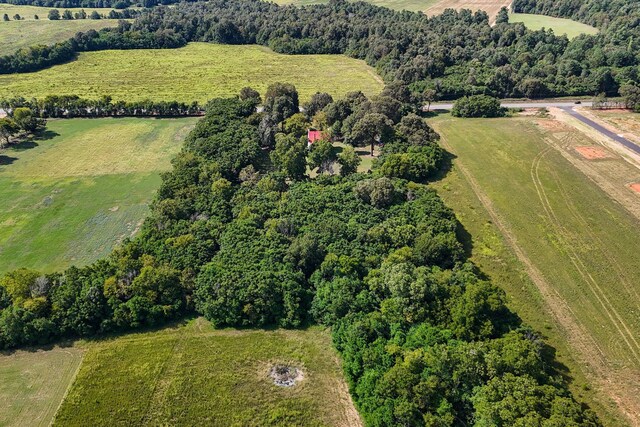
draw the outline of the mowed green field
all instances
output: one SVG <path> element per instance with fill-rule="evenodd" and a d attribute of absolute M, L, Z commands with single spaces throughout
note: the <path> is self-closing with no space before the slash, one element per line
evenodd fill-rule
<path fill-rule="evenodd" d="M 76 348 L 63 348 L 57 347 L 51 350 L 21 351 L 0 355 L 0 400 L 1 404 L 0 417 L 0 426 L 12 427 L 31 426 L 29 427 L 49 426 L 82 360 L 82 352 Z"/>
<path fill-rule="evenodd" d="M 48 45 L 64 41 L 72 37 L 78 32 L 85 32 L 91 29 L 98 30 L 102 28 L 117 26 L 117 20 L 89 20 L 51 21 L 47 20 L 35 21 L 12 21 L 6 22 L 0 21 L 0 56 L 11 54 L 19 49 L 37 45 Z"/>
<path fill-rule="evenodd" d="M 117 243 L 135 233 L 148 212 L 148 205 L 160 183 L 159 172 L 170 169 L 170 161 L 180 149 L 182 141 L 197 119 L 81 119 L 51 120 L 48 125 L 47 137 L 0 152 L 0 199 L 3 207 L 0 211 L 0 273 L 21 267 L 27 267 L 49 272 L 73 265 L 83 265 L 108 254 Z"/>
<path fill-rule="evenodd" d="M 341 373 L 340 362 L 332 346 L 329 332 L 316 327 L 298 331 L 215 330 L 204 319 L 195 319 L 187 325 L 153 332 L 129 334 L 117 338 L 78 344 L 86 350 L 82 365 L 55 419 L 55 425 L 64 426 L 161 425 L 186 426 L 201 425 L 220 426 L 359 426 L 360 421 L 352 405 Z M 303 379 L 290 388 L 274 385 L 268 370 L 275 364 L 285 364 L 302 369 Z"/>
<path fill-rule="evenodd" d="M 598 33 L 598 29 L 589 25 L 568 19 L 559 18 L 542 15 L 532 14 L 523 14 L 517 13 L 509 15 L 509 22 L 511 23 L 522 22 L 528 28 L 534 30 L 538 30 L 543 28 L 548 29 L 552 29 L 556 35 L 566 34 L 570 40 L 582 34 L 589 34 L 593 35 Z"/>
<path fill-rule="evenodd" d="M 626 409 L 638 407 L 637 395 L 632 394 L 640 371 L 638 340 L 640 325 L 638 314 L 640 264 L 634 249 L 640 247 L 637 220 L 611 199 L 563 157 L 544 142 L 544 132 L 528 118 L 497 119 L 454 119 L 445 114 L 430 121 L 442 135 L 444 146 L 455 155 L 453 171 L 435 186 L 470 235 L 469 246 L 473 259 L 495 282 L 506 290 L 511 305 L 527 323 L 543 333 L 556 350 L 559 361 L 568 367 L 573 392 L 598 412 L 607 425 L 624 425 L 624 420 L 612 400 L 619 398 Z M 525 263 L 530 263 L 552 289 L 546 291 L 530 278 Z M 511 246 L 514 242 L 521 249 L 525 262 L 515 256 Z M 577 335 L 584 331 L 589 339 L 581 340 Z M 494 216 L 490 216 L 487 206 L 492 209 Z M 565 305 L 555 306 L 561 300 Z"/>
<path fill-rule="evenodd" d="M 307 100 L 317 91 L 329 92 L 335 97 L 340 97 L 349 91 L 360 90 L 370 96 L 382 90 L 383 83 L 374 70 L 362 61 L 349 58 L 343 55 L 282 55 L 260 46 L 235 46 L 204 43 L 193 43 L 178 49 L 152 50 L 105 51 L 81 53 L 77 60 L 33 73 L 0 76 L 0 97 L 24 96 L 40 98 L 49 95 L 75 94 L 83 97 L 94 98 L 109 94 L 115 100 L 174 100 L 188 102 L 196 100 L 204 103 L 211 98 L 236 95 L 243 87 L 250 86 L 264 93 L 268 85 L 275 82 L 288 82 L 296 85 L 302 101 Z"/>

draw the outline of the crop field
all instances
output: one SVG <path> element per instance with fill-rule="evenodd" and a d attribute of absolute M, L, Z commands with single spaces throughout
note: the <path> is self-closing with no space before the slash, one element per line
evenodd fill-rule
<path fill-rule="evenodd" d="M 305 330 L 243 330 L 215 330 L 204 319 L 196 319 L 185 325 L 154 332 L 130 334 L 118 338 L 78 344 L 86 349 L 82 365 L 72 386 L 55 419 L 55 425 L 165 425 L 256 426 L 360 426 L 359 417 L 352 404 L 342 376 L 339 359 L 333 349 L 328 331 L 316 327 Z M 292 387 L 276 386 L 268 375 L 273 364 L 285 364 L 301 370 L 303 374 Z"/>
<path fill-rule="evenodd" d="M 40 21 L 14 21 L 4 22 L 0 21 L 0 56 L 14 53 L 18 49 L 40 44 L 48 45 L 67 40 L 80 31 L 84 32 L 93 29 L 97 30 L 108 27 L 112 27 L 117 25 L 117 20 L 90 20 L 53 21 L 46 20 Z"/>
<path fill-rule="evenodd" d="M 0 399 L 2 406 L 0 413 L 0 426 L 15 427 L 27 425 L 35 427 L 49 426 L 82 360 L 82 352 L 75 348 L 63 348 L 57 347 L 51 350 L 21 351 L 0 355 Z"/>
<path fill-rule="evenodd" d="M 499 10 L 503 7 L 509 7 L 511 0 L 440 0 L 424 10 L 427 15 L 437 15 L 442 13 L 446 9 L 453 9 L 458 10 L 465 9 L 469 9 L 473 11 L 481 10 L 486 11 L 492 21 L 494 20 Z"/>
<path fill-rule="evenodd" d="M 569 39 L 574 38 L 582 34 L 598 34 L 598 29 L 589 25 L 568 19 L 559 18 L 542 15 L 530 14 L 522 14 L 518 13 L 509 15 L 509 22 L 513 23 L 518 22 L 522 22 L 528 28 L 534 30 L 538 30 L 543 28 L 548 29 L 552 29 L 556 35 L 566 34 Z"/>
<path fill-rule="evenodd" d="M 179 150 L 184 137 L 196 119 L 133 119 L 79 119 L 53 120 L 49 122 L 46 136 L 40 140 L 30 141 L 0 153 L 0 198 L 3 202 L 3 208 L 0 212 L 0 273 L 21 267 L 26 267 L 48 272 L 74 265 L 83 265 L 108 254 L 119 241 L 135 233 L 148 211 L 147 207 L 160 183 L 159 173 L 170 168 L 170 160 Z"/>
<path fill-rule="evenodd" d="M 632 422 L 638 422 L 640 403 L 637 392 L 640 367 L 638 340 L 640 325 L 636 304 L 640 290 L 640 265 L 634 252 L 627 249 L 640 246 L 640 235 L 628 231 L 637 230 L 640 220 L 597 185 L 577 161 L 606 164 L 614 170 L 625 162 L 620 158 L 590 160 L 584 159 L 574 147 L 594 145 L 593 141 L 570 128 L 551 120 L 535 120 L 531 118 L 494 119 L 454 119 L 449 116 L 441 116 L 430 121 L 443 136 L 443 145 L 454 154 L 454 171 L 436 186 L 448 205 L 453 208 L 471 238 L 467 241 L 475 262 L 506 290 L 511 304 L 529 324 L 544 334 L 555 349 L 560 362 L 568 367 L 573 390 L 580 399 L 589 403 L 606 422 L 619 426 L 621 412 Z M 632 190 L 610 179 L 609 185 L 619 185 L 632 196 Z M 599 179 L 608 180 L 609 176 L 601 174 Z"/>
<path fill-rule="evenodd" d="M 33 73 L 0 76 L 0 97 L 22 96 L 39 98 L 52 94 L 73 94 L 90 98 L 98 98 L 104 95 L 111 95 L 114 100 L 173 100 L 190 102 L 195 100 L 205 102 L 211 98 L 236 95 L 242 87 L 251 86 L 263 93 L 269 84 L 280 81 L 294 83 L 300 94 L 301 101 L 308 100 L 315 91 L 329 92 L 335 97 L 339 97 L 350 91 L 359 90 L 370 96 L 382 90 L 383 82 L 373 69 L 361 61 L 341 55 L 281 55 L 261 46 L 236 46 L 201 43 L 193 43 L 179 49 L 87 52 L 80 54 L 77 60 Z"/>

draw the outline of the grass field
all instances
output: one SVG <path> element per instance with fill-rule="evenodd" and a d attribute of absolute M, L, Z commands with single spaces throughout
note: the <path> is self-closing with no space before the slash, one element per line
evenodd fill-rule
<path fill-rule="evenodd" d="M 79 265 L 88 263 L 109 253 L 115 244 L 135 232 L 148 211 L 147 206 L 160 183 L 159 172 L 169 169 L 171 160 L 179 150 L 183 139 L 196 119 L 81 119 L 53 120 L 48 123 L 49 137 L 9 149 L 0 154 L 0 199 L 4 202 L 0 213 L 0 273 L 19 267 L 29 267 L 48 272 L 74 264 Z"/>
<path fill-rule="evenodd" d="M 236 95 L 242 87 L 251 86 L 263 93 L 269 84 L 280 81 L 296 84 L 302 102 L 318 91 L 326 91 L 338 98 L 349 91 L 360 90 L 369 95 L 377 94 L 384 85 L 374 70 L 363 62 L 340 55 L 281 55 L 259 46 L 234 46 L 203 43 L 193 43 L 181 49 L 88 52 L 80 54 L 78 60 L 33 73 L 0 76 L 0 97 L 14 96 L 41 97 L 51 94 L 72 94 L 94 98 L 109 94 L 116 100 L 173 100 L 189 102 L 196 100 L 203 102 L 215 97 Z"/>
<path fill-rule="evenodd" d="M 28 426 L 32 427 L 49 426 L 82 360 L 82 352 L 75 348 L 55 348 L 51 350 L 27 351 L 19 351 L 9 354 L 0 354 L 0 401 L 2 405 L 0 412 L 0 426 L 11 427 Z"/>
<path fill-rule="evenodd" d="M 21 22 L 35 20 L 35 15 L 38 15 L 40 23 L 45 22 L 49 22 L 48 17 L 49 10 L 58 9 L 62 15 L 63 10 L 69 10 L 74 14 L 83 10 L 89 15 L 95 10 L 102 15 L 105 16 L 113 9 L 109 8 L 63 8 L 45 7 L 22 5 L 17 5 L 5 3 L 0 3 L 0 17 L 6 13 L 13 22 L 15 13 L 21 16 Z"/>
<path fill-rule="evenodd" d="M 0 21 L 0 56 L 14 53 L 18 49 L 40 44 L 48 45 L 67 40 L 75 35 L 77 32 L 116 26 L 118 20 L 95 20 L 51 21 L 46 20 L 40 21 L 32 21 L 14 21 L 4 22 Z"/>
<path fill-rule="evenodd" d="M 56 417 L 56 425 L 73 426 L 151 425 L 270 426 L 359 426 L 360 420 L 352 405 L 328 331 L 316 327 L 301 331 L 215 330 L 203 319 L 195 319 L 185 326 L 153 332 L 130 334 L 114 339 L 80 344 L 86 351 L 80 371 Z M 288 364 L 302 369 L 304 378 L 293 387 L 287 388 L 274 385 L 267 372 L 274 363 Z"/>
<path fill-rule="evenodd" d="M 506 289 L 511 305 L 535 328 L 542 331 L 557 350 L 560 361 L 570 367 L 574 391 L 593 406 L 610 426 L 623 424 L 621 413 L 626 412 L 631 422 L 637 422 L 640 405 L 636 388 L 640 372 L 637 338 L 640 328 L 638 313 L 640 265 L 632 248 L 640 247 L 640 235 L 628 231 L 637 229 L 639 222 L 570 163 L 546 138 L 554 138 L 545 128 L 536 126 L 531 119 L 454 119 L 442 115 L 431 122 L 443 136 L 443 144 L 457 157 L 454 161 L 455 171 L 437 185 L 446 203 L 456 211 L 461 222 L 473 236 L 473 259 L 499 284 Z"/>
<path fill-rule="evenodd" d="M 538 30 L 543 28 L 548 29 L 552 29 L 556 35 L 566 34 L 570 40 L 581 34 L 597 34 L 598 30 L 592 26 L 568 19 L 559 18 L 542 15 L 530 14 L 522 14 L 518 13 L 509 15 L 509 23 L 521 22 L 524 23 L 527 28 L 534 30 Z"/>

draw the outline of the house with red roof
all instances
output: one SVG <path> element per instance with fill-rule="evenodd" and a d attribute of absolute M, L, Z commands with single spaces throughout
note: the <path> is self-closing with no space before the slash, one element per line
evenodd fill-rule
<path fill-rule="evenodd" d="M 323 132 L 318 130 L 313 129 L 309 129 L 307 135 L 308 146 L 310 146 L 315 142 L 319 140 L 325 140 L 327 139 L 327 135 Z"/>

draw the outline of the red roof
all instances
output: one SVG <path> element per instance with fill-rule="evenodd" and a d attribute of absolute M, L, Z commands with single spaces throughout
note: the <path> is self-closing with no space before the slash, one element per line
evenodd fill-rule
<path fill-rule="evenodd" d="M 307 136 L 309 143 L 314 143 L 315 141 L 325 139 L 325 135 L 322 131 L 314 130 L 308 130 L 308 134 Z"/>

